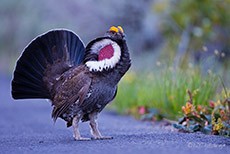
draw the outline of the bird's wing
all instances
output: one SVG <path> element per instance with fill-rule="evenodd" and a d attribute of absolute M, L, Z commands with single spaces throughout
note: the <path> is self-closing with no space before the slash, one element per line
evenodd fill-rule
<path fill-rule="evenodd" d="M 52 105 L 54 105 L 54 108 L 52 114 L 54 121 L 67 110 L 69 106 L 77 101 L 79 106 L 82 104 L 85 98 L 91 84 L 91 78 L 89 73 L 84 64 L 79 66 L 73 67 L 73 68 L 63 74 L 60 78 L 56 86 L 56 92 L 54 97 L 52 101 Z"/>

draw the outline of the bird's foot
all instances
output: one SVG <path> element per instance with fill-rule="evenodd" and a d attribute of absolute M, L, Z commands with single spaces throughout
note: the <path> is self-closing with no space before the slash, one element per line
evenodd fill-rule
<path fill-rule="evenodd" d="M 90 141 L 91 139 L 92 138 L 88 138 L 78 137 L 73 138 L 77 141 Z"/>
<path fill-rule="evenodd" d="M 113 139 L 113 137 L 109 137 L 99 136 L 95 136 L 97 137 L 93 137 L 92 139 L 97 140 L 102 140 Z"/>

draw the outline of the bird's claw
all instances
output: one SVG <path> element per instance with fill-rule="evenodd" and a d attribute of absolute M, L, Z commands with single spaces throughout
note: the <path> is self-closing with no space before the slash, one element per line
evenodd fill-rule
<path fill-rule="evenodd" d="M 113 137 L 109 137 L 99 136 L 98 137 L 94 137 L 91 139 L 98 140 L 102 140 L 113 139 Z"/>
<path fill-rule="evenodd" d="M 92 139 L 90 138 L 81 138 L 83 137 L 77 138 L 75 137 L 74 139 L 77 141 L 90 141 Z"/>

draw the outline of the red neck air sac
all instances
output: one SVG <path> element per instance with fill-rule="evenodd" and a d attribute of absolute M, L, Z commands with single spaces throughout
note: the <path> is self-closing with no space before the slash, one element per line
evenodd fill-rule
<path fill-rule="evenodd" d="M 107 45 L 100 50 L 99 53 L 98 60 L 101 61 L 105 59 L 109 59 L 113 57 L 114 53 L 114 49 L 112 45 L 110 44 L 108 45 Z"/>

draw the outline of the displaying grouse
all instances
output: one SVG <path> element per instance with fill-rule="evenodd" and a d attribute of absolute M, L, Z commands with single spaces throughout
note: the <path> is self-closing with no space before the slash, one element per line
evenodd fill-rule
<path fill-rule="evenodd" d="M 67 127 L 73 126 L 74 134 L 74 138 L 77 140 L 89 140 L 91 139 L 81 137 L 79 132 L 78 127 L 80 121 L 90 121 L 91 132 L 94 139 L 109 139 L 112 137 L 103 137 L 98 130 L 96 121 L 98 113 L 100 113 L 106 105 L 112 101 L 115 97 L 117 92 L 117 85 L 123 75 L 127 72 L 131 65 L 130 57 L 123 30 L 120 26 L 116 27 L 113 26 L 107 31 L 103 37 L 99 37 L 91 41 L 85 48 L 84 45 L 78 36 L 72 31 L 64 29 L 58 29 L 52 30 L 35 38 L 29 44 L 23 51 L 21 56 L 18 60 L 16 66 L 13 76 L 12 85 L 12 98 L 17 99 L 42 98 L 51 100 L 53 108 L 52 117 L 55 122 L 59 116 L 67 122 Z"/>

